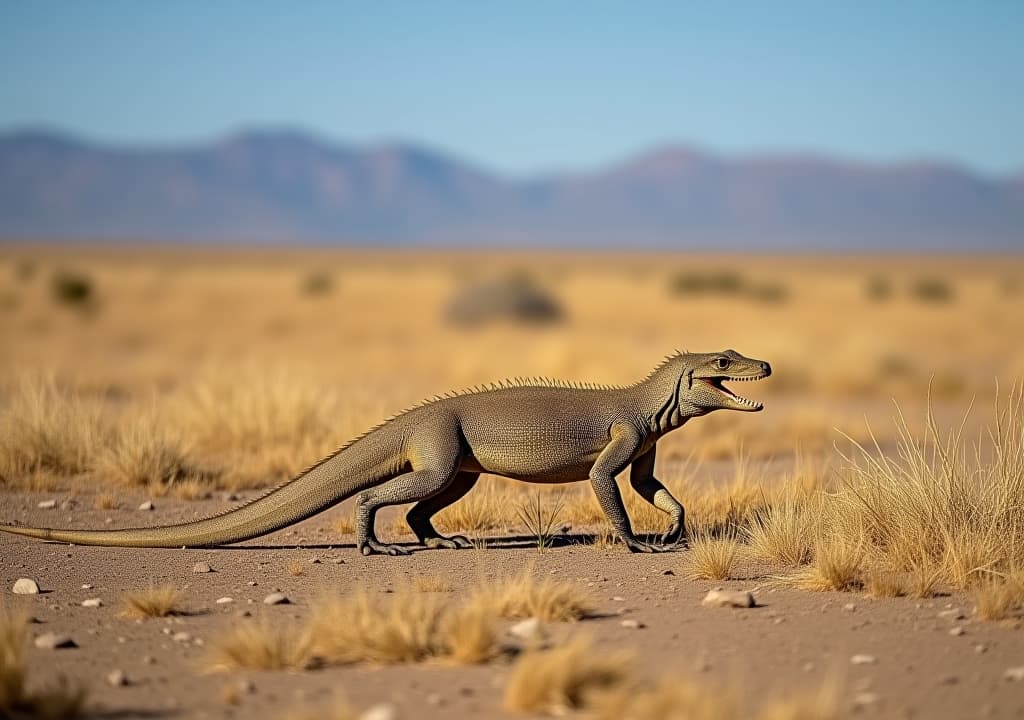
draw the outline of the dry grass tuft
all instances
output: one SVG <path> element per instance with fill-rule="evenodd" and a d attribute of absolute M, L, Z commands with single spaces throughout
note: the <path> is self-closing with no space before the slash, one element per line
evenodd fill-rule
<path fill-rule="evenodd" d="M 722 580 L 729 579 L 736 561 L 740 554 L 742 547 L 734 536 L 712 537 L 707 531 L 699 531 L 692 534 L 690 540 L 690 547 L 683 560 L 683 575 L 689 580 Z"/>
<path fill-rule="evenodd" d="M 29 689 L 25 652 L 28 636 L 28 616 L 23 613 L 15 612 L 0 603 L 0 717 L 15 719 L 39 718 L 43 720 L 66 720 L 81 716 L 84 710 L 86 693 L 83 688 L 70 686 L 64 678 L 59 678 L 53 686 Z"/>
<path fill-rule="evenodd" d="M 306 564 L 299 560 L 290 560 L 286 567 L 288 574 L 294 577 L 304 576 L 306 572 Z"/>
<path fill-rule="evenodd" d="M 111 493 L 99 493 L 94 499 L 93 505 L 96 510 L 105 510 L 116 509 L 119 504 L 116 496 Z"/>
<path fill-rule="evenodd" d="M 457 664 L 482 664 L 494 658 L 498 652 L 498 637 L 494 615 L 488 607 L 474 603 L 470 603 L 446 615 L 441 627 L 441 633 L 446 659 Z"/>
<path fill-rule="evenodd" d="M 659 720 L 733 720 L 738 717 L 737 704 L 733 696 L 718 689 L 710 689 L 695 682 L 674 678 L 670 681 L 665 680 L 650 688 L 640 688 L 626 684 L 608 693 L 599 699 L 600 710 L 599 715 L 600 720 L 649 720 L 655 718 Z"/>
<path fill-rule="evenodd" d="M 759 560 L 797 567 L 809 561 L 813 548 L 814 518 L 807 495 L 785 488 L 776 501 L 757 511 L 748 525 L 741 530 L 748 545 L 751 556 Z"/>
<path fill-rule="evenodd" d="M 117 433 L 113 440 L 99 451 L 94 463 L 94 469 L 97 474 L 118 484 L 134 487 L 143 486 L 167 486 L 201 473 L 191 460 L 182 442 L 168 432 L 151 415 L 140 418 L 136 418 Z"/>
<path fill-rule="evenodd" d="M 443 658 L 458 662 L 480 662 L 492 655 L 496 636 L 482 608 L 454 611 L 446 610 L 438 596 L 405 589 L 390 595 L 383 601 L 363 591 L 343 600 L 332 599 L 321 602 L 316 608 L 307 630 L 311 639 L 311 653 L 326 664 L 337 665 L 365 662 L 380 664 L 414 663 L 433 658 Z"/>
<path fill-rule="evenodd" d="M 1018 573 L 1004 576 L 994 575 L 988 575 L 982 580 L 975 582 L 968 591 L 975 605 L 975 613 L 980 619 L 989 621 L 1002 620 L 1012 617 L 1024 608 L 1024 574 Z"/>
<path fill-rule="evenodd" d="M 800 589 L 815 591 L 854 591 L 863 587 L 862 570 L 865 556 L 862 546 L 849 543 L 841 539 L 818 540 L 815 546 L 814 557 L 810 565 L 789 576 L 780 579 L 784 582 Z"/>
<path fill-rule="evenodd" d="M 99 448 L 106 442 L 109 431 L 103 420 L 101 407 L 58 385 L 52 377 L 25 376 L 14 385 L 9 399 L 0 416 L 0 477 L 8 481 L 37 473 L 50 473 L 64 476 L 75 475 L 86 471 Z"/>
<path fill-rule="evenodd" d="M 182 603 L 185 595 L 171 584 L 165 584 L 157 586 L 150 586 L 145 589 L 128 593 L 124 596 L 122 613 L 125 617 L 137 619 L 164 617 L 183 613 Z"/>
<path fill-rule="evenodd" d="M 490 608 L 493 613 L 500 617 L 511 619 L 535 617 L 543 621 L 574 621 L 584 618 L 594 610 L 589 596 L 575 585 L 545 576 L 538 579 L 533 574 L 530 567 L 519 574 L 499 582 L 479 587 L 473 593 L 469 602 Z"/>
<path fill-rule="evenodd" d="M 242 669 L 269 670 L 304 669 L 310 665 L 307 635 L 299 629 L 262 619 L 258 622 L 246 622 L 238 624 L 211 642 L 207 662 L 210 670 L 217 671 Z"/>
<path fill-rule="evenodd" d="M 477 533 L 489 530 L 505 530 L 513 526 L 518 522 L 513 509 L 520 492 L 510 489 L 511 482 L 495 478 L 488 478 L 477 483 L 476 487 L 465 497 L 458 502 L 442 510 L 434 519 L 434 524 L 440 531 L 448 533 Z"/>
<path fill-rule="evenodd" d="M 599 702 L 602 695 L 632 683 L 631 673 L 632 657 L 629 653 L 596 651 L 591 641 L 584 639 L 577 639 L 563 646 L 547 650 L 527 651 L 516 661 L 505 689 L 504 704 L 507 709 L 515 711 L 563 714 L 568 711 L 592 706 Z"/>
<path fill-rule="evenodd" d="M 884 568 L 872 568 L 863 572 L 863 585 L 866 592 L 869 596 L 877 598 L 892 598 L 906 595 L 906 588 L 902 574 L 893 570 Z"/>

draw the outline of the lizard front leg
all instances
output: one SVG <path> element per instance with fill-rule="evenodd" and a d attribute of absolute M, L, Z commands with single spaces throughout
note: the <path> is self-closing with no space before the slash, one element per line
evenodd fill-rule
<path fill-rule="evenodd" d="M 633 533 L 615 478 L 629 464 L 632 457 L 642 443 L 640 432 L 630 424 L 623 422 L 617 422 L 612 425 L 610 441 L 598 457 L 590 471 L 590 479 L 601 508 L 615 531 L 632 552 L 658 552 L 663 548 L 640 541 Z"/>
<path fill-rule="evenodd" d="M 686 543 L 685 512 L 683 507 L 654 475 L 656 446 L 653 446 L 650 450 L 633 461 L 630 473 L 630 481 L 633 488 L 649 503 L 669 515 L 671 523 L 666 533 L 662 536 L 661 541 L 667 549 Z"/>

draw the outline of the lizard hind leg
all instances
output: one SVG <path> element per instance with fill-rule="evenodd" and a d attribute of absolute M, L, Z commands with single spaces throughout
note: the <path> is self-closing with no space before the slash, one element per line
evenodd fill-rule
<path fill-rule="evenodd" d="M 380 543 L 374 532 L 374 521 L 377 512 L 381 507 L 411 503 L 432 496 L 444 490 L 455 478 L 455 471 L 442 472 L 432 469 L 421 469 L 400 475 L 381 485 L 361 493 L 358 498 L 356 511 L 357 547 L 363 555 L 379 554 L 396 555 L 408 555 L 410 550 L 400 545 Z"/>
<path fill-rule="evenodd" d="M 452 549 L 473 547 L 471 541 L 462 535 L 447 537 L 440 535 L 430 520 L 435 514 L 458 501 L 468 493 L 478 480 L 479 473 L 459 472 L 451 483 L 439 492 L 420 501 L 410 509 L 406 516 L 407 523 L 422 544 L 430 548 L 443 548 Z"/>

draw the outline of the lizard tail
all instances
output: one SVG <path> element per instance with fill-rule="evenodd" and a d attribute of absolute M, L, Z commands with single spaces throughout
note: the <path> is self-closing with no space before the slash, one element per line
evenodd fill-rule
<path fill-rule="evenodd" d="M 83 545 L 168 548 L 183 547 L 204 547 L 241 542 L 273 532 L 310 517 L 339 503 L 356 493 L 391 478 L 401 461 L 395 458 L 381 460 L 355 445 L 342 448 L 301 473 L 293 479 L 238 507 L 200 520 L 158 527 L 111 530 L 79 530 L 24 527 L 17 525 L 0 525 L 0 531 L 46 540 Z M 346 476 L 360 478 L 355 481 L 345 481 Z"/>

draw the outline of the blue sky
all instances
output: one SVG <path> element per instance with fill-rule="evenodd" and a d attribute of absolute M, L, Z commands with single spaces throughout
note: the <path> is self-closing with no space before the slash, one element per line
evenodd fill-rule
<path fill-rule="evenodd" d="M 325 3 L 215 2 L 0 2 L 0 130 L 39 124 L 107 142 L 164 144 L 203 141 L 249 126 L 299 127 L 343 143 L 404 139 L 453 152 L 471 161 L 516 177 L 554 169 L 587 170 L 661 143 L 686 143 L 725 153 L 810 151 L 871 160 L 948 159 L 993 175 L 1024 171 L 1024 2 L 765 2 L 761 3 L 609 2 L 407 2 Z"/>

